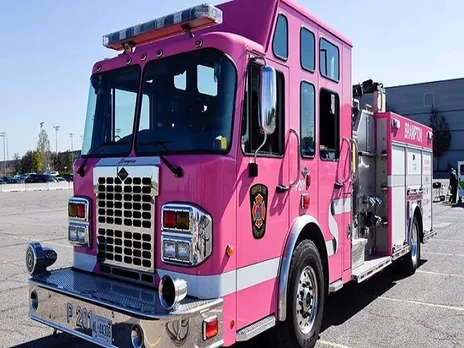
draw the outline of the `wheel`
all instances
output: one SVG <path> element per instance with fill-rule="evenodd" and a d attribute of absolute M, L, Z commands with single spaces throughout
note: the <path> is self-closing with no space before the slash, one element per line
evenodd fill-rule
<path fill-rule="evenodd" d="M 402 264 L 402 269 L 406 274 L 410 275 L 414 274 L 419 264 L 421 252 L 420 235 L 420 229 L 419 222 L 415 216 L 413 219 L 410 242 L 411 249 L 409 253 L 404 256 Z"/>
<path fill-rule="evenodd" d="M 313 242 L 309 240 L 304 240 L 298 245 L 293 254 L 290 268 L 288 292 L 287 295 L 287 312 L 286 321 L 276 325 L 271 332 L 270 345 L 277 348 L 310 348 L 314 347 L 319 336 L 324 308 L 325 300 L 324 273 L 321 258 L 317 248 Z"/>

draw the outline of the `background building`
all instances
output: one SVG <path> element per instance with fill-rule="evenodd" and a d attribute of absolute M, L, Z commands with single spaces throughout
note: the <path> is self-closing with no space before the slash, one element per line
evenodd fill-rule
<path fill-rule="evenodd" d="M 429 82 L 397 86 L 386 87 L 387 101 L 387 109 L 402 115 L 426 125 L 430 125 L 430 119 L 432 107 L 436 109 L 439 115 L 442 115 L 447 122 L 449 126 L 451 137 L 451 144 L 448 150 L 439 160 L 434 157 L 434 171 L 436 177 L 446 177 L 448 174 L 448 167 L 452 165 L 455 169 L 458 161 L 464 160 L 464 78 L 455 79 Z M 372 98 L 363 98 L 363 103 L 372 103 Z"/>

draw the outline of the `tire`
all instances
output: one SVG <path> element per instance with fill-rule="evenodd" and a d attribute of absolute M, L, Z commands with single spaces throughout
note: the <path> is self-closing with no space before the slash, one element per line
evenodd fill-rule
<path fill-rule="evenodd" d="M 278 322 L 276 326 L 271 330 L 269 340 L 269 345 L 276 348 L 313 348 L 318 340 L 321 327 L 326 295 L 325 292 L 323 266 L 319 252 L 315 244 L 309 240 L 303 240 L 296 248 L 293 253 L 290 269 L 287 299 L 287 314 L 285 322 Z"/>
<path fill-rule="evenodd" d="M 421 249 L 420 236 L 421 232 L 419 223 L 416 217 L 414 215 L 412 226 L 410 243 L 411 249 L 408 254 L 403 257 L 402 264 L 402 270 L 405 274 L 409 275 L 413 275 L 416 271 L 419 265 L 421 254 Z"/>

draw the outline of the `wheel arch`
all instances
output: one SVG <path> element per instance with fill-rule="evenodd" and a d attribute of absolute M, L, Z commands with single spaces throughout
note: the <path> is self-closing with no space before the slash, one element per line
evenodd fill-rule
<path fill-rule="evenodd" d="M 298 245 L 303 240 L 310 240 L 314 242 L 320 254 L 324 272 L 324 281 L 325 293 L 328 293 L 329 274 L 328 257 L 326 243 L 320 226 L 316 218 L 310 215 L 304 215 L 295 219 L 286 240 L 285 247 L 283 250 L 279 271 L 279 284 L 277 316 L 279 321 L 285 321 L 287 312 L 287 298 L 289 278 L 290 269 L 293 252 Z"/>

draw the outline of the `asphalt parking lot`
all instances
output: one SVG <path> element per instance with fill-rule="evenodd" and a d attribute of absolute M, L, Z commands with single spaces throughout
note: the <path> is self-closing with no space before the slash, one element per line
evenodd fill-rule
<path fill-rule="evenodd" d="M 347 286 L 337 293 L 330 296 L 324 326 L 317 347 L 355 348 L 392 347 L 411 348 L 464 347 L 464 208 L 451 206 L 444 203 L 436 203 L 434 207 L 434 225 L 439 235 L 422 249 L 422 264 L 414 276 L 407 278 L 399 277 L 393 269 L 379 274 L 363 284 Z M 71 249 L 65 237 L 66 225 L 66 201 L 72 191 L 52 191 L 46 192 L 0 193 L 0 319 L 0 347 L 91 347 L 79 340 L 63 333 L 56 338 L 52 336 L 52 329 L 27 319 L 28 301 L 24 255 L 26 242 L 39 241 L 56 248 L 59 258 L 54 267 L 70 265 L 72 261 Z M 256 340 L 236 348 L 265 347 L 265 343 Z"/>

